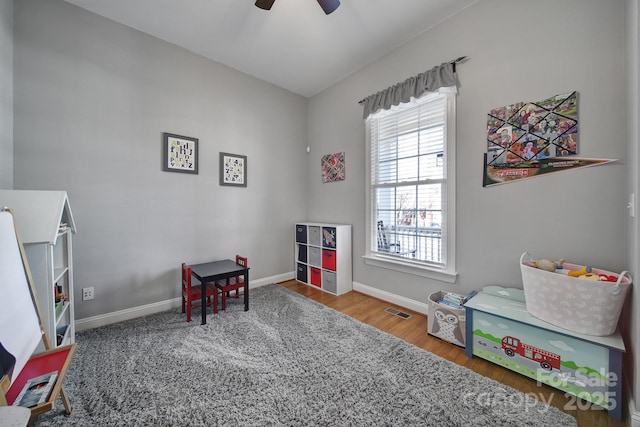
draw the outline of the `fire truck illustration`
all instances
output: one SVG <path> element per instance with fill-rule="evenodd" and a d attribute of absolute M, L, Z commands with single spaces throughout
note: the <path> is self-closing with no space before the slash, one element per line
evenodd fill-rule
<path fill-rule="evenodd" d="M 505 336 L 502 340 L 502 349 L 508 357 L 512 357 L 516 354 L 540 364 L 543 369 L 550 371 L 554 368 L 560 370 L 560 355 L 523 343 L 517 338 L 510 336 Z"/>

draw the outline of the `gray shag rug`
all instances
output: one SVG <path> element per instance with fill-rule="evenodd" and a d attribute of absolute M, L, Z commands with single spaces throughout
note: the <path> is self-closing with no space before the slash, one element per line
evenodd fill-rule
<path fill-rule="evenodd" d="M 190 324 L 178 309 L 78 333 L 76 353 L 65 381 L 65 388 L 73 407 L 72 415 L 65 416 L 59 399 L 54 410 L 39 417 L 35 426 L 341 426 L 576 426 L 575 418 L 536 401 L 531 397 L 441 358 L 277 285 L 268 285 L 251 291 L 251 310 L 244 313 L 242 299 L 231 299 L 226 312 L 209 316 L 206 327 L 199 324 L 199 309 Z"/>

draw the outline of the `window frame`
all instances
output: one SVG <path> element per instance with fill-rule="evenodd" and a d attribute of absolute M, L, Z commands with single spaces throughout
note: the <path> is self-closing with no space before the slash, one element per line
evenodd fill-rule
<path fill-rule="evenodd" d="M 418 261 L 403 257 L 390 256 L 379 252 L 372 252 L 372 242 L 377 242 L 377 224 L 375 224 L 375 208 L 373 204 L 373 189 L 371 177 L 372 152 L 371 147 L 371 119 L 376 117 L 377 112 L 369 116 L 365 121 L 366 182 L 365 251 L 364 260 L 366 264 L 450 283 L 455 283 L 457 276 L 455 260 L 456 247 L 455 204 L 456 196 L 455 192 L 456 126 L 456 93 L 444 90 L 446 94 L 445 150 L 445 174 L 446 204 L 443 208 L 443 212 L 446 208 L 446 222 L 446 243 L 444 267 L 435 266 L 424 261 Z M 433 93 L 427 93 L 419 98 L 392 108 L 398 111 L 402 111 L 415 106 Z"/>

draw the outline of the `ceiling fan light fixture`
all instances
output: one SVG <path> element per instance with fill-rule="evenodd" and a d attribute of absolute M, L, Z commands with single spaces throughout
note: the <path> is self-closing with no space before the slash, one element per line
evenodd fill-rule
<path fill-rule="evenodd" d="M 338 0 L 317 0 L 319 4 L 322 8 L 324 12 L 328 15 L 335 11 L 340 5 L 340 1 Z"/>
<path fill-rule="evenodd" d="M 275 1 L 276 0 L 258 0 L 255 2 L 255 6 L 262 9 L 266 10 L 270 10 L 273 5 Z"/>

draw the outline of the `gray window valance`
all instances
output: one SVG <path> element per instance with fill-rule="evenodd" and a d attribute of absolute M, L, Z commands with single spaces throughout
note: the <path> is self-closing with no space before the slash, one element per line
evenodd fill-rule
<path fill-rule="evenodd" d="M 436 92 L 441 88 L 457 86 L 457 78 L 455 70 L 455 62 L 447 62 L 433 68 L 370 96 L 359 102 L 364 106 L 363 118 L 365 119 L 371 114 L 383 109 L 388 109 L 398 104 L 409 102 L 412 97 L 416 98 L 427 92 Z"/>

